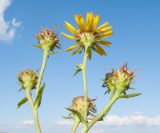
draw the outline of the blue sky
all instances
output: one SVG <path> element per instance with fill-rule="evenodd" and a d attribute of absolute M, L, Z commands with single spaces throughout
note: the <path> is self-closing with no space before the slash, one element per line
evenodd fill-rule
<path fill-rule="evenodd" d="M 135 132 L 142 133 L 158 133 L 160 130 L 160 108 L 159 104 L 160 98 L 160 89 L 159 85 L 160 81 L 160 57 L 160 41 L 159 37 L 160 31 L 160 21 L 159 17 L 160 11 L 160 1 L 156 0 L 123 0 L 119 1 L 115 0 L 99 0 L 89 1 L 83 0 L 79 1 L 71 0 L 66 1 L 64 0 L 34 0 L 34 2 L 31 0 L 20 1 L 2 0 L 0 4 L 0 76 L 0 132 L 11 133 L 25 133 L 29 132 L 34 133 L 34 129 L 32 125 L 32 116 L 30 107 L 26 103 L 20 110 L 16 110 L 16 104 L 24 95 L 24 93 L 18 93 L 19 87 L 16 76 L 20 71 L 26 68 L 37 70 L 41 67 L 42 52 L 31 45 L 37 43 L 37 42 L 33 35 L 41 30 L 41 28 L 46 27 L 52 28 L 56 25 L 62 48 L 61 52 L 49 58 L 43 80 L 45 81 L 46 86 L 41 107 L 39 111 L 41 123 L 43 127 L 44 133 L 65 133 L 70 131 L 70 122 L 68 123 L 62 119 L 62 116 L 67 114 L 65 107 L 69 106 L 73 97 L 83 94 L 82 78 L 80 74 L 73 78 L 72 76 L 76 68 L 75 65 L 81 63 L 83 58 L 82 54 L 80 55 L 71 56 L 71 53 L 65 53 L 64 50 L 75 42 L 62 37 L 60 31 L 67 32 L 63 25 L 65 20 L 75 25 L 73 16 L 77 14 L 85 15 L 88 12 L 92 12 L 100 16 L 100 23 L 103 23 L 108 20 L 113 27 L 114 35 L 107 39 L 113 43 L 109 48 L 105 48 L 108 54 L 106 57 L 101 57 L 96 54 L 93 55 L 93 59 L 87 63 L 87 72 L 89 92 L 89 96 L 93 98 L 97 97 L 98 99 L 96 103 L 99 111 L 105 106 L 108 96 L 104 95 L 105 89 L 101 87 L 105 73 L 110 71 L 112 67 L 117 68 L 127 62 L 129 67 L 134 70 L 137 69 L 136 76 L 133 86 L 137 92 L 142 92 L 142 95 L 136 98 L 126 100 L 122 100 L 116 103 L 109 114 L 113 121 L 118 119 L 122 123 L 122 119 L 128 117 L 129 121 L 135 119 L 140 121 L 140 124 L 130 125 L 125 124 L 127 120 L 120 126 L 118 122 L 112 125 L 108 125 L 106 120 L 104 124 L 98 126 L 91 132 L 102 133 L 108 132 L 109 133 L 115 133 L 119 131 L 126 133 L 131 133 Z M 143 121 L 149 121 L 153 124 L 147 124 Z"/>

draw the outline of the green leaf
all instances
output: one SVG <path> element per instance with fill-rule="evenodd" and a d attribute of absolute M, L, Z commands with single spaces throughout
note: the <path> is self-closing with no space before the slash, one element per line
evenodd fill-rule
<path fill-rule="evenodd" d="M 91 55 L 92 57 L 91 52 L 92 47 L 90 46 L 88 46 L 86 50 L 87 54 L 88 54 L 88 58 L 91 59 Z"/>
<path fill-rule="evenodd" d="M 39 44 L 33 44 L 33 46 L 40 48 L 41 48 Z"/>
<path fill-rule="evenodd" d="M 23 90 L 23 87 L 22 87 L 17 91 L 20 92 Z"/>
<path fill-rule="evenodd" d="M 60 50 L 56 50 L 58 51 L 49 52 L 49 56 L 57 53 L 61 51 Z"/>
<path fill-rule="evenodd" d="M 63 118 L 68 119 L 74 119 L 73 116 L 63 116 Z"/>
<path fill-rule="evenodd" d="M 25 97 L 20 101 L 19 101 L 17 105 L 17 109 L 21 107 L 22 105 L 28 101 L 27 97 Z"/>
<path fill-rule="evenodd" d="M 137 89 L 130 87 L 127 89 L 135 90 Z"/>
<path fill-rule="evenodd" d="M 76 76 L 81 70 L 82 69 L 77 69 L 73 76 Z"/>
<path fill-rule="evenodd" d="M 77 68 L 77 69 L 73 76 L 75 76 L 80 72 L 82 71 L 82 64 L 76 66 Z"/>
<path fill-rule="evenodd" d="M 37 93 L 36 98 L 34 102 L 34 106 L 36 106 L 38 108 L 40 106 L 42 98 L 43 91 L 45 87 L 45 86 L 44 82 L 40 88 L 39 92 Z"/>
<path fill-rule="evenodd" d="M 141 93 L 131 93 L 133 94 L 128 94 L 120 96 L 118 97 L 121 98 L 128 98 L 135 97 L 141 95 Z"/>
<path fill-rule="evenodd" d="M 87 125 L 87 124 L 83 117 L 81 113 L 76 110 L 75 110 L 71 108 L 65 108 L 70 111 L 78 117 L 81 121 L 83 123 L 86 125 Z"/>

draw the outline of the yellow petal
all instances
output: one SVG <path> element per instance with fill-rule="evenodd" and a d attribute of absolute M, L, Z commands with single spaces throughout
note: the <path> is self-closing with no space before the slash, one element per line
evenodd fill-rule
<path fill-rule="evenodd" d="M 109 23 L 110 22 L 105 22 L 105 23 L 98 27 L 97 29 L 98 31 L 102 29 L 108 25 Z"/>
<path fill-rule="evenodd" d="M 98 35 L 98 38 L 101 38 L 110 36 L 114 33 L 111 31 L 109 31 L 104 34 L 102 34 Z"/>
<path fill-rule="evenodd" d="M 76 40 L 76 37 L 72 36 L 69 35 L 62 32 L 61 34 L 65 37 L 71 39 L 72 40 Z"/>
<path fill-rule="evenodd" d="M 80 30 L 84 30 L 85 26 L 84 28 L 84 20 L 82 16 L 75 16 L 75 20 L 77 24 L 80 29 Z"/>
<path fill-rule="evenodd" d="M 97 44 L 96 43 L 95 48 L 96 52 L 100 54 L 101 56 L 106 55 L 106 53 L 102 47 Z"/>
<path fill-rule="evenodd" d="M 110 42 L 103 40 L 99 40 L 95 41 L 97 42 L 104 45 L 105 46 L 110 46 L 111 42 Z"/>
<path fill-rule="evenodd" d="M 93 19 L 93 13 L 91 12 L 92 13 L 87 13 L 86 20 L 86 31 L 90 31 L 91 27 L 92 29 Z"/>
<path fill-rule="evenodd" d="M 81 51 L 82 50 L 82 46 L 80 46 L 75 50 L 73 51 L 72 55 L 73 55 Z"/>
<path fill-rule="evenodd" d="M 71 32 L 73 34 L 78 34 L 78 32 L 74 26 L 73 26 L 69 23 L 65 21 L 65 25 L 67 30 Z"/>
<path fill-rule="evenodd" d="M 99 31 L 99 33 L 104 33 L 112 30 L 112 26 L 107 26 L 109 27 L 104 28 Z"/>
<path fill-rule="evenodd" d="M 80 44 L 75 44 L 77 45 L 73 45 L 68 48 L 64 51 L 67 51 L 65 52 L 70 51 L 78 46 Z"/>
<path fill-rule="evenodd" d="M 92 17 L 92 13 L 88 12 L 86 15 L 86 26 L 89 24 Z"/>
<path fill-rule="evenodd" d="M 96 28 L 98 24 L 99 20 L 99 16 L 94 16 L 93 23 L 93 27 Z"/>

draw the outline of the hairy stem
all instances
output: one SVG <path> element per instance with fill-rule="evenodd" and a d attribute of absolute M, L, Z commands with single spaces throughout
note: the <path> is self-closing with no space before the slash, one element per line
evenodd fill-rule
<path fill-rule="evenodd" d="M 37 82 L 36 93 L 37 94 L 39 92 L 40 88 L 41 82 L 43 75 L 46 65 L 48 57 L 48 51 L 44 51 L 43 58 L 42 66 L 40 72 L 39 77 Z"/>
<path fill-rule="evenodd" d="M 76 133 L 76 131 L 80 123 L 80 119 L 77 117 L 76 116 L 74 123 L 72 127 L 71 133 Z"/>
<path fill-rule="evenodd" d="M 37 133 L 41 133 L 40 123 L 39 123 L 38 110 L 36 109 L 32 109 L 33 114 L 34 118 L 35 125 L 37 130 Z"/>
<path fill-rule="evenodd" d="M 98 121 L 103 119 L 105 115 L 106 116 L 110 110 L 112 106 L 117 100 L 120 95 L 120 93 L 118 92 L 116 93 L 114 94 L 116 95 L 114 95 L 106 106 L 101 113 L 100 113 L 89 123 L 88 128 L 86 131 L 86 132 L 83 133 L 87 133 L 92 126 Z"/>
<path fill-rule="evenodd" d="M 86 65 L 88 57 L 88 55 L 86 51 L 88 50 L 85 50 L 85 52 L 83 62 L 82 73 L 83 79 L 84 93 L 84 119 L 87 120 L 88 105 L 87 100 L 88 102 L 88 94 L 87 85 L 86 72 Z"/>
<path fill-rule="evenodd" d="M 35 107 L 34 109 L 34 105 L 30 91 L 26 90 L 26 95 L 28 99 L 30 106 L 31 106 L 34 119 L 35 126 L 37 131 L 37 133 L 41 133 L 41 130 L 38 116 L 38 111 Z"/>
<path fill-rule="evenodd" d="M 82 133 L 87 133 L 88 131 L 88 126 L 85 124 L 83 124 L 83 126 Z"/>

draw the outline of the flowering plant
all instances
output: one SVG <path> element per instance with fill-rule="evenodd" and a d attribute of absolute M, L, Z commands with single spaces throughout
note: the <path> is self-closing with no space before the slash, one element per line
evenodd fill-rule
<path fill-rule="evenodd" d="M 77 69 L 74 75 L 78 74 L 77 73 L 82 71 L 83 82 L 84 88 L 84 96 L 74 98 L 71 106 L 67 108 L 72 113 L 68 116 L 64 118 L 70 119 L 74 119 L 74 122 L 71 133 L 75 133 L 80 123 L 82 123 L 83 126 L 82 133 L 87 133 L 96 122 L 101 121 L 102 121 L 105 116 L 107 115 L 110 110 L 112 106 L 118 99 L 123 98 L 127 98 L 134 97 L 140 95 L 140 93 L 136 93 L 128 94 L 125 92 L 129 89 L 131 89 L 130 86 L 134 77 L 134 72 L 130 71 L 127 66 L 127 65 L 122 66 L 121 68 L 116 71 L 114 70 L 113 69 L 111 73 L 107 73 L 104 80 L 103 87 L 107 87 L 107 91 L 110 95 L 110 100 L 109 102 L 101 112 L 97 114 L 95 114 L 97 111 L 93 102 L 94 101 L 89 98 L 88 97 L 88 92 L 86 74 L 86 68 L 87 60 L 92 58 L 92 50 L 102 56 L 106 55 L 106 53 L 102 47 L 101 48 L 101 44 L 105 46 L 110 46 L 111 42 L 104 40 L 101 39 L 112 35 L 112 26 L 108 26 L 108 24 L 110 23 L 106 22 L 98 27 L 99 20 L 99 16 L 95 15 L 92 13 L 87 13 L 86 18 L 86 23 L 84 19 L 81 15 L 77 15 L 74 17 L 78 27 L 78 29 L 77 29 L 69 23 L 65 21 L 65 26 L 67 30 L 73 34 L 73 36 L 67 35 L 69 34 L 62 33 L 65 37 L 76 41 L 75 45 L 69 47 L 66 51 L 74 50 L 72 54 L 73 55 L 77 53 L 82 53 L 83 50 L 84 52 L 84 56 L 83 63 L 79 65 L 77 65 Z"/>
<path fill-rule="evenodd" d="M 35 34 L 36 39 L 37 37 L 38 43 L 37 45 L 33 45 L 39 48 L 43 51 L 43 60 L 41 69 L 39 74 L 38 76 L 37 72 L 30 70 L 25 70 L 19 73 L 17 77 L 21 87 L 20 91 L 23 90 L 26 92 L 26 96 L 17 104 L 18 108 L 28 101 L 32 109 L 35 124 L 36 130 L 37 128 L 37 133 L 41 133 L 41 130 L 38 115 L 38 109 L 40 106 L 42 98 L 44 87 L 45 89 L 45 83 L 42 83 L 42 79 L 44 71 L 46 66 L 47 60 L 49 56 L 56 53 L 55 49 L 56 47 L 58 48 L 60 47 L 59 42 L 59 40 L 56 34 L 51 30 L 47 28 L 46 27 L 43 31 L 37 34 Z M 35 89 L 36 91 L 35 97 L 33 100 L 33 94 L 32 90 Z"/>

